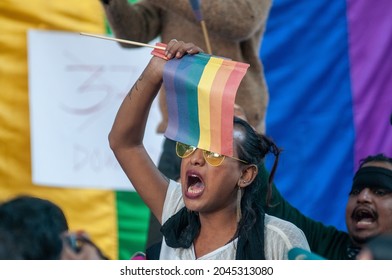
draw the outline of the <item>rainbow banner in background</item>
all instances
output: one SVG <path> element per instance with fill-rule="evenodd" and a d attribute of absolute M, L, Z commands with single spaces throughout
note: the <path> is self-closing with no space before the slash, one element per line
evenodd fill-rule
<path fill-rule="evenodd" d="M 198 147 L 199 148 L 229 156 L 233 156 L 233 121 L 235 97 L 240 83 L 247 71 L 249 64 L 242 63 L 212 56 L 202 53 L 195 55 L 188 55 L 180 59 L 169 60 L 165 66 L 163 79 L 166 92 L 166 96 L 169 115 L 168 124 L 165 136 L 170 139 Z"/>
<path fill-rule="evenodd" d="M 276 175 L 277 186 L 289 201 L 310 216 L 331 225 L 345 229 L 344 210 L 351 184 L 353 174 L 358 166 L 358 160 L 366 155 L 381 152 L 392 157 L 392 126 L 388 123 L 392 109 L 392 23 L 391 19 L 392 0 L 367 1 L 349 0 L 320 1 L 274 0 L 260 54 L 263 61 L 270 94 L 270 101 L 267 114 L 267 133 L 284 149 Z M 95 33 L 99 34 L 109 30 L 99 0 L 70 1 L 57 1 L 25 1 L 22 5 L 13 1 L 0 1 L 0 83 L 2 87 L 0 98 L 0 143 L 0 200 L 6 199 L 22 193 L 35 195 L 55 201 L 65 210 L 71 229 L 85 229 L 103 250 L 113 259 L 128 259 L 135 251 L 144 250 L 148 225 L 149 211 L 136 192 L 82 189 L 68 189 L 33 185 L 31 181 L 30 131 L 28 101 L 27 32 L 29 28 Z"/>
<path fill-rule="evenodd" d="M 267 113 L 267 132 L 283 150 L 276 176 L 276 184 L 284 196 L 294 205 L 309 216 L 330 225 L 345 229 L 345 208 L 352 182 L 353 175 L 359 165 L 359 160 L 371 154 L 383 153 L 392 158 L 392 128 L 390 121 L 392 110 L 392 23 L 391 18 L 392 0 L 366 1 L 350 0 L 316 1 L 274 0 L 267 24 L 260 55 L 263 62 L 270 94 L 270 101 Z"/>

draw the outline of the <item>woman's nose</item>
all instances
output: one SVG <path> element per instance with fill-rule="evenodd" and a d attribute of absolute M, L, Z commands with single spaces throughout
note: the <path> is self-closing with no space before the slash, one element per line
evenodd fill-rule
<path fill-rule="evenodd" d="M 200 149 L 196 149 L 192 154 L 190 157 L 191 163 L 193 165 L 201 165 L 205 164 L 205 160 L 203 155 L 203 151 Z"/>

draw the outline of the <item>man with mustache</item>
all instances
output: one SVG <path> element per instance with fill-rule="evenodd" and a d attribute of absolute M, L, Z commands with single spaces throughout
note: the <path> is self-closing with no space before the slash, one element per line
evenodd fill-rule
<path fill-rule="evenodd" d="M 371 239 L 379 235 L 392 233 L 392 159 L 382 154 L 369 156 L 361 161 L 360 167 L 354 176 L 352 188 L 349 194 L 349 198 L 346 207 L 346 223 L 348 232 L 338 230 L 334 227 L 324 225 L 305 216 L 287 202 L 283 198 L 275 188 L 272 197 L 272 201 L 271 205 L 278 205 L 269 207 L 266 211 L 267 213 L 292 222 L 304 232 L 308 241 L 312 252 L 317 254 L 327 259 L 338 260 L 356 259 L 356 257 L 361 248 Z"/>
<path fill-rule="evenodd" d="M 354 178 L 353 185 L 346 208 L 346 225 L 352 241 L 354 245 L 361 247 L 371 238 L 378 235 L 388 233 L 392 233 L 392 163 L 391 159 L 385 158 L 381 155 L 366 158 L 361 165 Z"/>

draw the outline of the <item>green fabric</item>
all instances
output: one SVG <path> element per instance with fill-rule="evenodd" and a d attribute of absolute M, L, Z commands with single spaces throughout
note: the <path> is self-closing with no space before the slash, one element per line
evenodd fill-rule
<path fill-rule="evenodd" d="M 118 225 L 118 258 L 121 260 L 128 260 L 136 251 L 145 251 L 145 247 L 147 235 L 149 217 L 150 213 L 148 208 L 136 192 L 117 191 L 116 194 L 117 219 Z"/>

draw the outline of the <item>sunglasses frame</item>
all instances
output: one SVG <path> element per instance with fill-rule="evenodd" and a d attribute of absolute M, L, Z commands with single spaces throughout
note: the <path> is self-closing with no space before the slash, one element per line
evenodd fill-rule
<path fill-rule="evenodd" d="M 212 152 L 206 150 L 202 150 L 205 161 L 210 165 L 215 167 L 221 165 L 226 157 L 239 161 L 245 164 L 249 164 L 247 162 L 238 158 L 234 157 L 229 157 L 218 153 Z M 176 144 L 176 152 L 177 156 L 183 159 L 188 157 L 194 153 L 198 148 L 194 146 L 182 143 L 177 141 Z M 189 147 L 189 148 L 184 150 L 188 151 L 190 147 L 191 151 L 192 152 L 186 153 L 186 152 L 182 155 L 180 155 L 178 151 L 179 149 L 179 145 L 183 145 L 184 147 L 182 148 Z M 210 159 L 221 159 L 218 164 L 214 163 L 211 163 Z"/>

